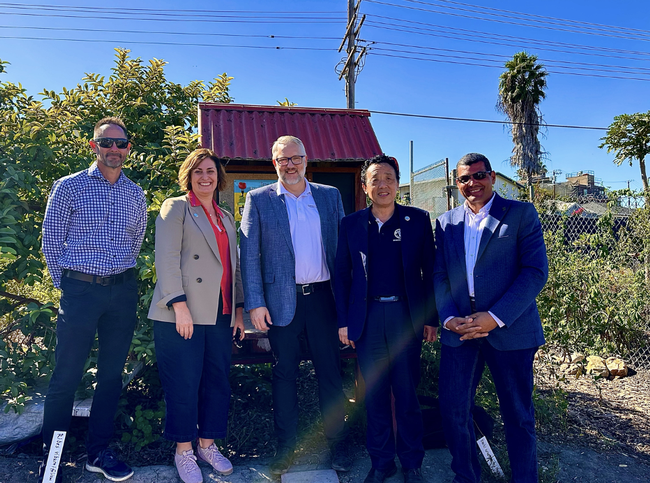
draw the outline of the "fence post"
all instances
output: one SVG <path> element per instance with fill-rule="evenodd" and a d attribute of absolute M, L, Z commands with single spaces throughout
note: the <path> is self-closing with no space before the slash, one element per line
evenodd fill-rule
<path fill-rule="evenodd" d="M 409 180 L 409 204 L 413 206 L 413 188 L 414 166 L 414 148 L 413 150 L 414 143 L 412 139 L 409 144 L 410 144 L 409 165 L 409 171 L 410 175 Z"/>

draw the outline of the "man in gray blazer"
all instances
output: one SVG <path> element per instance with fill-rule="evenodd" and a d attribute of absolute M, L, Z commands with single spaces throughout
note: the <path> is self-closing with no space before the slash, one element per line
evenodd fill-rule
<path fill-rule="evenodd" d="M 274 356 L 272 389 L 275 428 L 278 444 L 276 455 L 271 464 L 271 473 L 278 475 L 286 473 L 291 465 L 297 440 L 298 407 L 296 382 L 300 357 L 300 340 L 303 335 L 308 344 L 318 380 L 320 408 L 324 423 L 325 434 L 332 452 L 332 467 L 339 471 L 348 471 L 352 462 L 344 443 L 347 433 L 340 367 L 336 312 L 330 279 L 333 274 L 339 227 L 344 211 L 340 194 L 336 188 L 308 182 L 305 178 L 307 156 L 302 142 L 294 136 L 281 136 L 272 146 L 272 155 L 279 182 L 252 191 L 247 194 L 241 225 L 241 262 L 245 299 L 245 309 L 250 312 L 251 321 L 258 330 L 267 331 Z"/>

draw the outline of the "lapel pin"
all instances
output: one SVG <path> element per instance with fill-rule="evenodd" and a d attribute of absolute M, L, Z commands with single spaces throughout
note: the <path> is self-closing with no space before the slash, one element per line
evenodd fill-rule
<path fill-rule="evenodd" d="M 196 213 L 194 213 L 194 216 L 196 217 L 200 216 Z"/>
<path fill-rule="evenodd" d="M 410 221 L 410 217 L 409 216 L 405 216 L 405 221 Z"/>

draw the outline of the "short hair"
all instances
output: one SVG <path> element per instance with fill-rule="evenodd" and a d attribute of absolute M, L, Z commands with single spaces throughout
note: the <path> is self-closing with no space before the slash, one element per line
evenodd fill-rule
<path fill-rule="evenodd" d="M 460 158 L 457 164 L 457 169 L 461 166 L 470 166 L 480 162 L 484 163 L 486 171 L 492 171 L 490 162 L 487 157 L 481 154 L 477 153 L 469 153 Z"/>
<path fill-rule="evenodd" d="M 362 167 L 361 172 L 361 180 L 363 185 L 366 186 L 366 177 L 367 171 L 371 165 L 376 164 L 387 164 L 393 168 L 395 172 L 397 180 L 399 183 L 400 176 L 399 167 L 396 158 L 387 156 L 386 154 L 380 154 L 382 155 L 377 155 L 372 158 L 365 161 Z"/>
<path fill-rule="evenodd" d="M 283 135 L 274 142 L 272 146 L 272 159 L 275 159 L 277 150 L 279 149 L 278 145 L 283 145 L 294 144 L 303 148 L 304 151 L 304 145 L 302 141 L 298 138 L 294 136 L 290 135 Z"/>
<path fill-rule="evenodd" d="M 128 134 L 127 129 L 123 121 L 117 117 L 111 116 L 109 117 L 105 117 L 101 119 L 95 124 L 94 128 L 93 137 L 96 138 L 99 136 L 99 130 L 101 126 L 106 125 L 116 125 L 122 128 L 125 138 L 127 139 L 129 138 Z"/>
<path fill-rule="evenodd" d="M 212 150 L 205 148 L 199 148 L 189 154 L 180 167 L 178 177 L 178 184 L 182 190 L 188 192 L 192 190 L 191 181 L 191 173 L 204 159 L 208 158 L 213 160 L 217 169 L 218 175 L 217 189 L 215 191 L 215 196 L 216 198 L 216 193 L 224 190 L 227 183 L 227 177 L 223 162 L 221 160 Z"/>

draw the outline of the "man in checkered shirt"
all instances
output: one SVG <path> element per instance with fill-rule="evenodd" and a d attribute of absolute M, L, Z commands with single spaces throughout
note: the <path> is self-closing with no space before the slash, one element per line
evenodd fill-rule
<path fill-rule="evenodd" d="M 99 342 L 97 362 L 97 383 L 92 405 L 86 447 L 88 455 L 86 470 L 103 474 L 110 481 L 124 481 L 133 475 L 132 469 L 114 456 L 108 446 L 114 430 L 113 421 L 122 387 L 122 372 L 135 327 L 138 290 L 134 268 L 146 228 L 146 200 L 142 190 L 120 171 L 130 149 L 126 127 L 119 118 L 109 117 L 99 120 L 94 129 L 94 139 L 89 142 L 97 160 L 87 169 L 59 179 L 54 183 L 47 205 L 43 226 L 42 249 L 55 286 L 61 289 L 60 307 L 57 322 L 56 363 L 44 406 L 43 441 L 46 456 L 55 431 L 67 431 L 71 420 L 75 391 L 82 377 L 86 361 L 97 335 Z M 42 481 L 46 461 L 44 459 L 39 475 Z M 60 470 L 55 481 L 63 481 Z"/>

